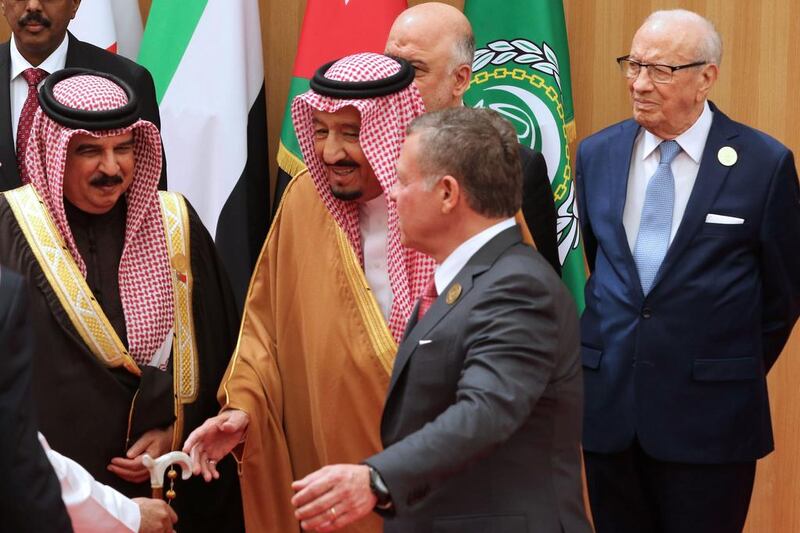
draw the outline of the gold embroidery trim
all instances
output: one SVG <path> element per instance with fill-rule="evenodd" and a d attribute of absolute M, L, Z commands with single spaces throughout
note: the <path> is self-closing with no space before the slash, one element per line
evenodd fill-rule
<path fill-rule="evenodd" d="M 31 185 L 27 185 L 14 190 L 6 192 L 5 196 L 23 233 L 50 285 L 77 332 L 92 354 L 106 366 L 113 368 L 121 366 L 138 377 L 142 372 L 123 344 L 92 294 L 81 272 L 69 251 L 43 203 Z"/>
<path fill-rule="evenodd" d="M 160 191 L 159 195 L 167 245 L 173 276 L 173 289 L 175 302 L 174 341 L 173 349 L 174 357 L 173 366 L 177 386 L 175 392 L 183 404 L 192 403 L 197 398 L 199 385 L 197 348 L 195 338 L 192 302 L 193 279 L 191 265 L 190 241 L 188 212 L 183 197 L 176 193 Z"/>
<path fill-rule="evenodd" d="M 338 225 L 334 225 L 338 245 L 344 265 L 345 274 L 355 298 L 359 312 L 367 330 L 369 338 L 375 353 L 387 374 L 391 375 L 397 347 L 380 309 L 370 289 L 363 270 L 347 237 Z"/>
<path fill-rule="evenodd" d="M 183 405 L 195 402 L 199 388 L 198 357 L 195 337 L 192 298 L 193 280 L 191 266 L 190 237 L 188 211 L 183 197 L 177 193 L 159 191 L 159 197 L 165 234 L 172 272 L 174 300 L 173 377 L 174 392 L 176 399 L 172 449 L 179 449 L 184 426 Z"/>

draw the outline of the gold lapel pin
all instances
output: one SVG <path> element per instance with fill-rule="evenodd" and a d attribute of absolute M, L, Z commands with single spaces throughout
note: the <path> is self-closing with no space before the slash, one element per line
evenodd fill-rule
<path fill-rule="evenodd" d="M 719 149 L 717 156 L 719 161 L 723 166 L 730 167 L 736 163 L 738 159 L 738 155 L 735 149 L 729 146 L 725 146 Z"/>
<path fill-rule="evenodd" d="M 448 291 L 446 296 L 446 300 L 447 304 L 451 305 L 460 297 L 462 290 L 462 286 L 458 283 L 454 283 Z"/>

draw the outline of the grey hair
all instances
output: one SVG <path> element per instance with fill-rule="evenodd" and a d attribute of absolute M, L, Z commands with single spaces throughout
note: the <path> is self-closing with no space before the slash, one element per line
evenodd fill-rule
<path fill-rule="evenodd" d="M 464 192 L 467 203 L 476 212 L 489 217 L 513 216 L 521 206 L 522 196 L 522 174 L 517 142 L 513 127 L 492 110 L 457 107 L 423 114 L 412 121 L 406 130 L 408 135 L 420 134 L 420 149 L 417 164 L 425 176 L 426 186 L 431 187 L 444 175 L 451 175 L 458 181 Z"/>
<path fill-rule="evenodd" d="M 473 32 L 471 29 L 455 39 L 453 52 L 451 57 L 452 59 L 452 70 L 454 70 L 460 66 L 465 64 L 471 67 L 472 65 L 476 46 Z"/>
<path fill-rule="evenodd" d="M 672 10 L 661 10 L 651 13 L 645 20 L 643 25 L 651 24 L 659 22 L 686 22 L 697 23 L 704 27 L 704 34 L 699 44 L 698 54 L 699 54 L 698 60 L 703 60 L 715 65 L 720 66 L 722 60 L 723 46 L 721 37 L 714 25 L 710 20 L 694 12 L 683 9 L 674 9 Z"/>

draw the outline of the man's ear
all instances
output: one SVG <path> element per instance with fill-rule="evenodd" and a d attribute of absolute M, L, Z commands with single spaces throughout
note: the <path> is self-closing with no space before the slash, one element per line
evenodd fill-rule
<path fill-rule="evenodd" d="M 697 101 L 704 101 L 717 79 L 718 75 L 718 66 L 714 64 L 704 66 L 701 76 L 702 78 L 698 94 Z"/>
<path fill-rule="evenodd" d="M 469 87 L 472 70 L 471 65 L 463 64 L 457 67 L 454 72 L 455 79 L 455 83 L 453 91 L 456 98 L 461 99 Z"/>
<path fill-rule="evenodd" d="M 460 186 L 459 182 L 452 175 L 446 175 L 441 178 L 437 184 L 440 190 L 441 208 L 443 214 L 447 214 L 453 211 L 459 203 L 461 195 Z"/>

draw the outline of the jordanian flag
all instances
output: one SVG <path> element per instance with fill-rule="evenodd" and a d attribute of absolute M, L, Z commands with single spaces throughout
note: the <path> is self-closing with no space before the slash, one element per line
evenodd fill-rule
<path fill-rule="evenodd" d="M 308 90 L 310 79 L 318 68 L 324 64 L 347 55 L 360 52 L 383 52 L 390 28 L 397 15 L 407 7 L 407 0 L 308 0 L 299 42 L 287 104 L 285 110 L 277 159 L 279 168 L 273 209 L 276 209 L 288 182 L 306 169 L 292 123 L 290 109 L 294 97 Z"/>
<path fill-rule="evenodd" d="M 556 204 L 559 257 L 562 267 L 562 276 L 582 311 L 584 306 L 585 266 L 575 205 L 575 192 L 568 144 L 576 138 L 566 28 L 562 1 L 547 0 L 465 0 L 465 12 L 475 32 L 476 47 L 471 84 L 464 101 L 475 107 L 488 107 L 500 113 L 516 127 L 520 142 L 542 153 L 545 158 Z"/>
<path fill-rule="evenodd" d="M 215 241 L 233 285 L 237 303 L 242 307 L 250 276 L 267 231 L 269 210 L 269 182 L 266 150 L 267 136 L 260 22 L 257 0 L 153 0 L 142 41 L 139 62 L 149 69 L 154 78 L 162 122 L 162 135 L 168 163 L 169 189 L 183 193 L 196 209 Z"/>

